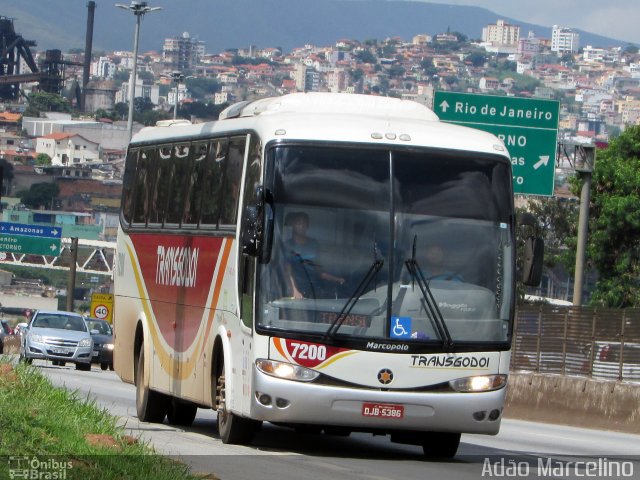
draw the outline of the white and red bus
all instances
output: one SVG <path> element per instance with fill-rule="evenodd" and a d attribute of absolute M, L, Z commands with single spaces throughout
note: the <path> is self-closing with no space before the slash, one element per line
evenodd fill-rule
<path fill-rule="evenodd" d="M 389 434 L 392 441 L 422 445 L 426 455 L 455 456 L 462 432 L 497 434 L 501 420 L 509 363 L 515 299 L 515 224 L 510 157 L 502 142 L 488 133 L 442 123 L 431 110 L 415 102 L 363 95 L 308 93 L 244 102 L 225 109 L 217 122 L 145 128 L 133 138 L 127 153 L 115 275 L 115 369 L 123 381 L 136 384 L 138 417 L 144 421 L 189 425 L 200 407 L 216 409 L 220 437 L 227 443 L 249 443 L 261 422 L 342 434 L 354 431 Z M 526 275 L 535 283 L 538 256 Z"/>

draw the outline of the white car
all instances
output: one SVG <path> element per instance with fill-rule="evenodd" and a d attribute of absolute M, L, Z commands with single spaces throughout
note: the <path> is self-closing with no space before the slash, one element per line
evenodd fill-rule
<path fill-rule="evenodd" d="M 33 316 L 23 336 L 20 354 L 20 359 L 30 363 L 35 359 L 43 359 L 50 360 L 52 364 L 62 366 L 67 362 L 73 362 L 78 370 L 90 370 L 93 346 L 93 341 L 86 323 L 82 315 L 73 312 L 59 311 L 39 310 Z"/>

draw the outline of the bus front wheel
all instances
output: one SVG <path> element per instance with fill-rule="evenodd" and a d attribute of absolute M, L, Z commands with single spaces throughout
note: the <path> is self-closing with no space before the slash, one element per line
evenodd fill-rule
<path fill-rule="evenodd" d="M 423 437 L 422 447 L 425 457 L 430 458 L 452 458 L 456 455 L 459 445 L 461 437 L 461 433 L 441 432 L 432 432 Z"/>
<path fill-rule="evenodd" d="M 162 423 L 167 413 L 169 405 L 169 397 L 163 394 L 154 391 L 144 384 L 144 348 L 141 347 L 138 359 L 135 378 L 136 388 L 136 409 L 139 420 L 145 422 L 158 423 Z"/>
<path fill-rule="evenodd" d="M 217 422 L 218 432 L 223 443 L 228 444 L 246 444 L 250 443 L 261 424 L 260 422 L 238 416 L 227 409 L 226 400 L 226 384 L 224 370 L 224 363 L 221 358 L 219 365 L 215 386 L 215 404 L 217 411 Z"/>

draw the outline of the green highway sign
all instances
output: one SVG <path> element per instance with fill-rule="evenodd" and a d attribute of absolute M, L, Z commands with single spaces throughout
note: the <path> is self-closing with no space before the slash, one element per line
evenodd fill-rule
<path fill-rule="evenodd" d="M 57 227 L 23 224 L 0 222 L 0 252 L 19 254 L 27 254 L 59 256 L 61 247 L 61 228 Z"/>
<path fill-rule="evenodd" d="M 514 193 L 542 195 L 553 195 L 559 112 L 559 101 L 449 92 L 437 91 L 434 97 L 434 110 L 441 120 L 478 129 L 492 133 L 502 140 L 509 151 L 512 161 Z"/>

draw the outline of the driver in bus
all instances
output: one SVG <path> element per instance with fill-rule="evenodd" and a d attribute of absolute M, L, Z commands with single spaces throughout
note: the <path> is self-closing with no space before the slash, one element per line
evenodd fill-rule
<path fill-rule="evenodd" d="M 428 280 L 436 280 L 455 281 L 460 282 L 464 281 L 460 274 L 448 269 L 445 264 L 446 255 L 443 247 L 437 244 L 431 244 L 425 252 L 426 264 L 425 278 Z"/>
<path fill-rule="evenodd" d="M 322 295 L 322 281 L 328 281 L 340 285 L 344 284 L 344 278 L 336 276 L 322 270 L 321 266 L 316 261 L 318 246 L 318 241 L 314 238 L 307 235 L 309 224 L 309 216 L 304 212 L 292 212 L 285 218 L 285 225 L 292 227 L 292 236 L 285 243 L 285 256 L 286 260 L 285 271 L 288 284 L 293 298 L 299 299 L 304 298 L 316 298 Z"/>

